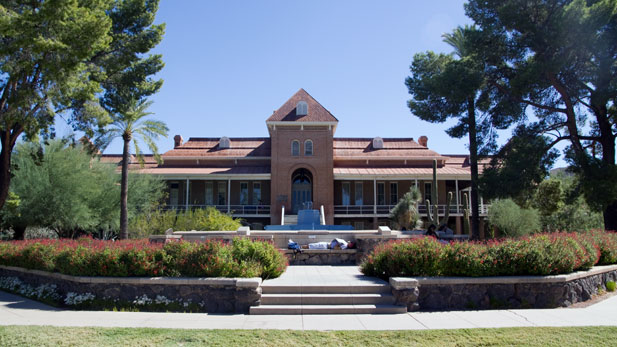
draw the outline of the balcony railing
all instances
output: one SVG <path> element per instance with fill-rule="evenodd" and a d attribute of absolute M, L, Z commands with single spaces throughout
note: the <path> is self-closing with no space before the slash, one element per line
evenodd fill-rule
<path fill-rule="evenodd" d="M 199 209 L 204 209 L 207 207 L 213 207 L 221 212 L 226 213 L 230 213 L 235 216 L 253 216 L 251 215 L 260 216 L 266 216 L 270 214 L 270 205 L 216 205 L 194 204 L 188 205 L 188 209 L 192 210 Z M 167 205 L 164 209 L 171 209 L 176 210 L 183 211 L 187 209 L 187 205 Z"/>
<path fill-rule="evenodd" d="M 375 206 L 371 205 L 334 205 L 334 215 L 388 215 L 395 205 L 379 205 Z M 458 209 L 456 205 L 450 205 L 450 214 L 463 213 L 463 205 L 461 204 Z M 479 208 L 479 215 L 487 215 L 489 205 L 481 205 Z M 445 214 L 447 205 L 438 205 L 438 213 L 441 215 Z M 421 215 L 426 215 L 427 213 L 425 205 L 419 205 L 418 210 Z"/>

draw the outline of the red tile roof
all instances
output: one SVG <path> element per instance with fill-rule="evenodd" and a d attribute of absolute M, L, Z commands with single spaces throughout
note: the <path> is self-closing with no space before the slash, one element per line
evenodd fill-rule
<path fill-rule="evenodd" d="M 170 157 L 192 157 L 197 158 L 201 157 L 212 158 L 222 158 L 230 157 L 234 158 L 247 157 L 269 157 L 271 152 L 270 143 L 270 138 L 230 138 L 230 148 L 223 149 L 219 148 L 219 138 L 190 138 L 187 142 L 163 154 L 163 158 Z"/>
<path fill-rule="evenodd" d="M 122 154 L 102 154 L 99 158 L 100 162 L 104 163 L 115 164 L 120 168 L 122 160 Z M 143 154 L 144 164 L 143 168 L 147 168 L 154 167 L 158 166 L 157 162 L 152 154 Z M 138 159 L 134 155 L 130 155 L 129 169 L 133 170 L 134 169 L 138 169 L 142 168 Z"/>
<path fill-rule="evenodd" d="M 416 176 L 423 175 L 428 176 L 432 175 L 432 168 L 422 167 L 424 168 L 406 167 L 335 167 L 333 170 L 334 175 L 365 176 Z M 469 175 L 469 171 L 465 169 L 446 166 L 438 169 L 437 170 L 438 175 Z"/>
<path fill-rule="evenodd" d="M 268 122 L 338 122 L 338 120 L 326 109 L 309 94 L 304 89 L 300 89 L 265 121 Z M 308 105 L 308 113 L 304 116 L 300 116 L 296 115 L 296 106 L 299 101 L 305 101 Z"/>
<path fill-rule="evenodd" d="M 270 166 L 253 166 L 251 167 L 228 167 L 224 168 L 202 167 L 163 167 L 147 168 L 139 170 L 140 173 L 168 175 L 243 175 L 266 174 L 270 173 Z"/>
<path fill-rule="evenodd" d="M 335 159 L 340 158 L 366 157 L 373 158 L 387 157 L 389 158 L 398 157 L 402 159 L 422 157 L 431 158 L 440 158 L 440 154 L 425 147 L 420 145 L 411 138 L 383 138 L 383 148 L 379 149 L 372 148 L 373 138 L 335 138 L 333 143 Z"/>

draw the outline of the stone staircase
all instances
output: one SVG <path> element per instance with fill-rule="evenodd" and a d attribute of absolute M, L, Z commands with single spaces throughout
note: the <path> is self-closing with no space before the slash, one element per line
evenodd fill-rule
<path fill-rule="evenodd" d="M 284 225 L 296 225 L 298 222 L 298 215 L 285 215 L 284 218 Z"/>
<path fill-rule="evenodd" d="M 250 307 L 250 314 L 259 315 L 332 314 L 391 314 L 407 312 L 407 307 L 394 305 L 395 300 L 391 293 L 390 284 L 374 283 L 368 283 L 348 285 L 335 284 L 315 285 L 284 285 L 263 283 L 262 288 L 261 306 Z"/>

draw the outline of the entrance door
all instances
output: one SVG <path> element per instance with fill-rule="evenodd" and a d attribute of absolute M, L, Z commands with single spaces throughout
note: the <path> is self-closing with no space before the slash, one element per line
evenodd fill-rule
<path fill-rule="evenodd" d="M 297 169 L 292 176 L 292 213 L 297 215 L 298 210 L 305 209 L 312 209 L 312 175 L 308 170 L 304 169 Z"/>

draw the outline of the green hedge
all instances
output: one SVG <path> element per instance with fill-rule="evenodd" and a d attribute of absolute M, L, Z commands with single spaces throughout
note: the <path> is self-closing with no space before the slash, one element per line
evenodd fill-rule
<path fill-rule="evenodd" d="M 365 259 L 361 266 L 362 273 L 386 279 L 395 276 L 471 276 L 546 275 L 562 274 L 588 269 L 596 264 L 604 265 L 617 263 L 617 234 L 612 232 L 595 231 L 586 233 L 565 233 L 541 234 L 522 238 L 483 242 L 456 242 L 444 244 L 432 237 L 425 237 L 409 240 L 396 241 L 380 245 Z"/>
<path fill-rule="evenodd" d="M 147 240 L 121 241 L 114 242 L 82 238 L 77 240 L 33 240 L 4 242 L 0 243 L 0 264 L 60 273 L 77 276 L 108 276 L 131 277 L 135 276 L 210 277 L 249 277 L 274 278 L 279 276 L 286 270 L 287 258 L 270 243 L 238 238 L 229 243 L 218 241 L 194 242 L 181 241 L 164 244 L 149 244 Z"/>

